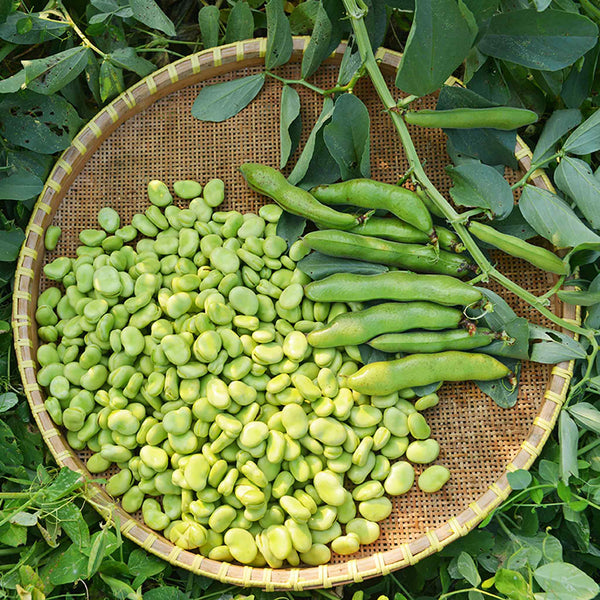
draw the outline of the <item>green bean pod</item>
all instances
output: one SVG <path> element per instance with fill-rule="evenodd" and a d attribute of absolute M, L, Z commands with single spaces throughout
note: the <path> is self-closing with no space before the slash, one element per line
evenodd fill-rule
<path fill-rule="evenodd" d="M 348 313 L 342 313 L 321 329 L 310 332 L 307 337 L 309 344 L 314 347 L 321 348 L 362 344 L 380 334 L 392 332 L 399 332 L 417 328 L 433 330 L 445 329 L 457 327 L 463 318 L 463 314 L 460 310 L 427 302 L 392 302 L 380 304 L 364 310 Z"/>
<path fill-rule="evenodd" d="M 343 231 L 329 230 L 322 230 L 309 233 L 303 239 L 304 243 L 309 247 L 326 255 L 345 258 L 350 258 L 404 268 L 418 272 L 433 273 L 457 276 L 464 276 L 470 271 L 475 271 L 475 266 L 469 259 L 442 250 L 438 252 L 431 246 L 412 244 L 404 244 L 356 234 Z"/>
<path fill-rule="evenodd" d="M 486 346 L 499 337 L 499 334 L 488 329 L 478 328 L 473 332 L 468 329 L 464 329 L 437 331 L 412 331 L 401 333 L 391 333 L 380 335 L 366 343 L 374 348 L 389 353 L 403 352 L 411 354 L 416 353 L 433 353 L 451 350 L 468 350 Z"/>
<path fill-rule="evenodd" d="M 512 256 L 520 258 L 545 271 L 565 276 L 568 272 L 567 264 L 552 252 L 544 248 L 529 243 L 514 236 L 502 233 L 487 225 L 474 221 L 469 223 L 469 231 L 480 240 L 495 247 Z"/>
<path fill-rule="evenodd" d="M 513 130 L 538 121 L 538 115 L 530 110 L 504 106 L 502 107 L 474 108 L 458 108 L 443 110 L 433 110 L 429 109 L 417 111 L 409 111 L 404 114 L 405 121 L 409 124 L 423 127 L 460 129 L 489 128 L 504 130 Z"/>
<path fill-rule="evenodd" d="M 435 235 L 431 215 L 417 194 L 411 190 L 398 186 L 368 179 L 354 179 L 330 185 L 321 185 L 311 189 L 311 194 L 318 200 L 326 204 L 343 204 L 357 206 L 370 209 L 380 209 L 385 210 L 393 214 L 398 218 L 425 233 L 432 239 Z"/>
<path fill-rule="evenodd" d="M 514 376 L 504 364 L 489 355 L 456 351 L 448 351 L 431 354 L 413 354 L 393 361 L 375 362 L 366 365 L 345 379 L 347 387 L 359 393 L 370 395 L 386 395 L 405 388 L 427 385 L 439 381 L 465 381 L 472 380 L 489 381 Z"/>
<path fill-rule="evenodd" d="M 481 292 L 472 286 L 453 277 L 442 275 L 431 275 L 400 271 L 390 271 L 374 275 L 362 275 L 347 273 L 337 273 L 320 280 L 314 281 L 305 286 L 305 296 L 311 300 L 322 302 L 340 302 L 380 300 L 394 300 L 404 302 L 426 299 L 431 302 L 448 306 L 459 305 L 466 306 L 479 302 L 483 297 Z"/>
<path fill-rule="evenodd" d="M 407 223 L 399 219 L 382 217 L 371 217 L 363 223 L 349 230 L 353 233 L 377 237 L 387 239 L 393 241 L 407 243 L 427 243 L 431 240 L 427 234 Z M 443 227 L 436 227 L 435 230 L 438 238 L 438 242 L 441 248 L 458 253 L 463 252 L 465 248 L 458 236 L 449 230 Z"/>
<path fill-rule="evenodd" d="M 342 213 L 322 204 L 306 191 L 290 184 L 280 172 L 268 166 L 254 163 L 246 163 L 240 166 L 240 170 L 251 189 L 271 198 L 282 208 L 293 214 L 305 217 L 322 227 L 342 229 L 349 229 L 361 223 L 363 218 L 346 213 Z"/>

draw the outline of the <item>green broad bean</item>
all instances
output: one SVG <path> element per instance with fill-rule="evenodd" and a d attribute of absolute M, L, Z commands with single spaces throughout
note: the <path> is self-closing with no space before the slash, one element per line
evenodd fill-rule
<path fill-rule="evenodd" d="M 421 397 L 414 403 L 414 408 L 419 411 L 423 411 L 429 408 L 436 406 L 439 402 L 439 397 L 436 393 L 432 393 Z"/>
<path fill-rule="evenodd" d="M 406 458 L 413 463 L 422 464 L 427 464 L 433 462 L 438 457 L 440 449 L 439 444 L 436 440 L 431 438 L 424 440 L 418 440 L 410 443 L 406 449 Z"/>
<path fill-rule="evenodd" d="M 125 494 L 131 487 L 133 478 L 130 469 L 124 469 L 109 478 L 105 488 L 109 494 L 115 497 Z"/>
<path fill-rule="evenodd" d="M 445 467 L 441 465 L 433 465 L 424 470 L 419 477 L 417 483 L 420 490 L 426 493 L 434 493 L 440 490 L 450 478 L 451 475 L 449 470 Z"/>
<path fill-rule="evenodd" d="M 213 208 L 219 206 L 224 200 L 224 182 L 219 179 L 211 179 L 206 184 L 203 191 L 203 197 L 208 206 Z"/>
<path fill-rule="evenodd" d="M 61 227 L 51 225 L 47 229 L 44 238 L 44 243 L 46 250 L 51 251 L 55 250 L 61 235 Z"/>
<path fill-rule="evenodd" d="M 385 491 L 392 496 L 400 495 L 408 492 L 414 483 L 415 475 L 414 469 L 408 462 L 402 461 L 397 461 L 389 468 L 389 473 L 385 479 L 384 484 Z"/>
<path fill-rule="evenodd" d="M 311 566 L 316 566 L 326 564 L 331 560 L 331 551 L 326 545 L 314 543 L 307 552 L 299 553 L 302 562 Z"/>
<path fill-rule="evenodd" d="M 430 437 L 431 433 L 431 430 L 424 417 L 418 411 L 409 415 L 407 419 L 408 427 L 411 436 L 418 440 L 424 440 Z"/>
<path fill-rule="evenodd" d="M 349 533 L 338 537 L 331 542 L 331 549 L 338 554 L 343 555 L 353 554 L 358 551 L 360 543 L 358 535 L 353 533 Z"/>

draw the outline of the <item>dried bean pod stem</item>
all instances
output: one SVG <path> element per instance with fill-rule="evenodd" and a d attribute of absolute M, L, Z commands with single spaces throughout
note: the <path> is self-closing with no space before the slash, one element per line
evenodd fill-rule
<path fill-rule="evenodd" d="M 320 201 L 326 204 L 346 204 L 365 208 L 386 210 L 431 237 L 435 235 L 430 213 L 416 193 L 405 188 L 394 185 L 368 179 L 354 179 L 330 185 L 317 186 L 311 190 L 311 194 Z"/>
<path fill-rule="evenodd" d="M 411 353 L 433 353 L 451 350 L 468 350 L 486 346 L 499 337 L 497 333 L 488 329 L 478 328 L 475 333 L 471 333 L 468 329 L 448 330 L 434 332 L 430 331 L 412 331 L 401 333 L 391 333 L 380 335 L 368 342 L 370 346 L 384 352 L 393 353 L 398 352 Z"/>
<path fill-rule="evenodd" d="M 530 110 L 511 107 L 490 107 L 486 108 L 459 108 L 443 110 L 432 110 L 428 109 L 417 111 L 407 111 L 403 117 L 408 124 L 424 127 L 461 129 L 488 128 L 503 130 L 513 130 L 538 121 L 538 115 Z"/>
<path fill-rule="evenodd" d="M 387 395 L 404 388 L 427 385 L 439 381 L 465 381 L 472 380 L 489 381 L 513 376 L 510 370 L 502 363 L 489 355 L 456 351 L 449 351 L 432 354 L 415 354 L 391 361 L 369 363 L 347 378 L 347 386 L 360 393 L 370 395 Z"/>
<path fill-rule="evenodd" d="M 240 166 L 240 170 L 251 189 L 271 198 L 280 206 L 290 213 L 308 218 L 319 226 L 324 227 L 342 229 L 349 229 L 361 223 L 363 218 L 346 213 L 342 213 L 322 204 L 306 191 L 290 184 L 280 172 L 268 166 L 254 163 L 246 163 Z"/>
<path fill-rule="evenodd" d="M 347 232 L 332 230 L 324 230 L 309 233 L 303 238 L 306 245 L 311 248 L 329 256 L 358 259 L 364 261 L 384 264 L 404 268 L 423 273 L 433 273 L 457 276 L 463 276 L 476 270 L 475 266 L 469 259 L 442 250 L 438 252 L 431 246 L 393 242 L 369 236 L 364 236 Z"/>
<path fill-rule="evenodd" d="M 305 296 L 311 300 L 316 301 L 338 302 L 379 300 L 414 301 L 424 299 L 443 305 L 470 305 L 483 299 L 481 292 L 472 286 L 451 276 L 420 274 L 402 271 L 392 271 L 373 275 L 360 275 L 348 273 L 337 273 L 320 280 L 314 281 L 305 286 Z"/>
<path fill-rule="evenodd" d="M 514 236 L 509 235 L 502 233 L 487 225 L 472 220 L 468 227 L 471 233 L 480 240 L 493 246 L 514 257 L 520 258 L 545 271 L 563 275 L 568 274 L 568 268 L 564 261 L 547 249 L 531 244 Z"/>
<path fill-rule="evenodd" d="M 463 314 L 461 310 L 428 302 L 391 302 L 377 305 L 361 311 L 340 314 L 323 328 L 312 332 L 308 334 L 308 341 L 311 346 L 320 348 L 353 345 L 361 344 L 382 333 L 407 331 L 414 328 L 435 330 L 453 328 L 457 327 L 463 318 Z"/>

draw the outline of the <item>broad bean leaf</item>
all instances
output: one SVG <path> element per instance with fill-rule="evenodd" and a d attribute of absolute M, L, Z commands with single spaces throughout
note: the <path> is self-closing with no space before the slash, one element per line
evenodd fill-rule
<path fill-rule="evenodd" d="M 511 600 L 531 600 L 531 594 L 528 583 L 520 572 L 503 568 L 499 568 L 494 577 L 494 584 L 497 590 Z"/>
<path fill-rule="evenodd" d="M 578 430 L 577 426 L 567 411 L 562 410 L 559 417 L 559 429 L 558 433 L 560 452 L 560 463 L 559 461 L 561 480 L 567 486 L 571 475 L 577 477 L 579 473 L 577 457 L 578 443 Z"/>
<path fill-rule="evenodd" d="M 137 587 L 147 579 L 165 570 L 167 566 L 163 560 L 139 549 L 135 549 L 129 554 L 128 563 L 129 572 L 137 577 L 133 585 Z"/>
<path fill-rule="evenodd" d="M 61 552 L 54 552 L 40 573 L 43 579 L 47 577 L 50 583 L 54 585 L 59 585 L 68 583 L 72 583 L 86 576 L 88 558 L 76 545 L 70 545 Z"/>
<path fill-rule="evenodd" d="M 296 5 L 290 14 L 289 19 L 290 28 L 293 35 L 302 35 L 309 34 L 314 27 L 316 20 L 318 11 L 321 4 L 320 0 L 306 0 Z"/>
<path fill-rule="evenodd" d="M 109 60 L 118 67 L 134 72 L 141 77 L 145 77 L 158 68 L 151 62 L 139 56 L 136 52 L 134 48 L 128 47 L 113 50 L 109 55 Z"/>
<path fill-rule="evenodd" d="M 198 20 L 201 34 L 201 38 L 204 48 L 207 49 L 218 45 L 219 39 L 219 30 L 220 10 L 214 5 L 205 5 L 200 10 L 198 14 Z"/>
<path fill-rule="evenodd" d="M 511 91 L 508 84 L 505 79 L 502 71 L 497 64 L 495 59 L 491 58 L 487 58 L 484 63 L 475 73 L 468 82 L 467 86 L 468 88 L 491 102 L 501 105 L 505 105 L 510 102 L 511 95 Z"/>
<path fill-rule="evenodd" d="M 343 180 L 363 177 L 368 178 L 370 174 L 370 120 L 367 108 L 359 98 L 352 94 L 343 94 L 336 100 L 331 120 L 324 128 L 323 135 L 325 143 L 331 155 L 338 164 Z"/>
<path fill-rule="evenodd" d="M 256 97 L 263 87 L 265 79 L 265 73 L 260 73 L 255 75 L 244 77 L 221 83 L 206 86 L 201 89 L 191 109 L 192 116 L 203 121 L 221 122 L 235 115 L 247 106 Z"/>
<path fill-rule="evenodd" d="M 480 23 L 487 21 L 496 11 L 500 3 L 500 0 L 463 0 L 468 9 L 472 12 L 477 22 Z"/>
<path fill-rule="evenodd" d="M 176 31 L 173 23 L 162 10 L 155 0 L 129 0 L 129 5 L 133 12 L 133 17 L 138 21 L 151 28 L 156 29 L 164 33 L 170 37 L 176 37 Z"/>
<path fill-rule="evenodd" d="M 301 74 L 302 78 L 307 79 L 317 70 L 320 65 L 331 53 L 335 48 L 341 39 L 334 35 L 334 29 L 329 16 L 323 4 L 321 4 L 318 9 L 312 34 L 303 56 L 301 66 Z"/>
<path fill-rule="evenodd" d="M 600 237 L 587 227 L 583 223 L 567 203 L 556 195 L 546 190 L 529 185 L 524 188 L 519 204 L 522 213 L 527 221 L 539 235 L 550 241 L 558 248 L 575 247 L 584 242 L 599 243 Z"/>
<path fill-rule="evenodd" d="M 26 80 L 25 71 L 26 70 L 22 69 L 15 74 L 0 81 L 0 94 L 13 93 L 18 91 L 25 86 Z"/>
<path fill-rule="evenodd" d="M 394 358 L 394 354 L 387 353 L 372 347 L 367 344 L 359 344 L 358 347 L 363 364 L 369 364 L 375 362 L 388 361 Z"/>
<path fill-rule="evenodd" d="M 293 50 L 293 42 L 289 22 L 284 10 L 282 0 L 269 0 L 266 6 L 267 26 L 267 44 L 265 60 L 266 69 L 270 70 L 281 65 L 286 63 L 290 58 Z"/>
<path fill-rule="evenodd" d="M 563 147 L 564 151 L 572 154 L 583 155 L 597 151 L 600 147 L 600 110 L 597 110 L 572 132 L 566 141 Z"/>
<path fill-rule="evenodd" d="M 288 179 L 291 184 L 295 185 L 303 179 L 308 170 L 314 153 L 317 140 L 317 135 L 331 117 L 334 109 L 334 102 L 329 96 L 324 100 L 322 110 L 306 142 L 301 154 Z"/>
<path fill-rule="evenodd" d="M 595 78 L 595 72 L 599 54 L 600 47 L 598 44 L 584 56 L 583 65 L 579 69 L 577 63 L 573 66 L 564 82 L 560 95 L 568 108 L 576 108 L 580 106 L 589 95 Z"/>
<path fill-rule="evenodd" d="M 0 23 L 3 23 L 6 19 L 7 16 L 13 12 L 15 8 L 12 0 L 0 0 Z"/>
<path fill-rule="evenodd" d="M 17 259 L 21 246 L 25 239 L 25 233 L 19 228 L 16 227 L 7 231 L 0 230 L 0 262 L 11 262 Z"/>
<path fill-rule="evenodd" d="M 586 402 L 581 402 L 571 406 L 568 410 L 572 417 L 581 425 L 587 429 L 596 433 L 600 434 L 600 410 L 590 403 Z"/>
<path fill-rule="evenodd" d="M 494 228 L 501 232 L 526 240 L 531 238 L 537 235 L 534 229 L 526 221 L 520 211 L 519 205 L 515 205 L 509 216 L 502 220 L 498 220 L 494 222 Z"/>
<path fill-rule="evenodd" d="M 416 11 L 396 77 L 396 86 L 406 93 L 424 96 L 438 89 L 463 61 L 469 51 L 477 33 L 477 26 L 471 12 L 462 2 L 458 3 L 454 0 L 415 0 Z"/>
<path fill-rule="evenodd" d="M 228 17 L 225 35 L 225 44 L 252 38 L 254 30 L 254 19 L 249 4 L 243 0 L 239 0 L 234 5 Z"/>
<path fill-rule="evenodd" d="M 68 102 L 58 95 L 46 96 L 27 91 L 22 91 L 18 93 L 4 96 L 0 101 L 0 129 L 5 138 L 10 142 L 17 145 L 42 154 L 53 154 L 68 147 L 72 139 L 82 123 L 74 108 Z"/>
<path fill-rule="evenodd" d="M 350 38 L 347 44 L 347 48 L 344 53 L 340 64 L 337 83 L 340 85 L 347 85 L 361 66 L 362 60 L 359 52 L 356 46 L 354 38 Z"/>
<path fill-rule="evenodd" d="M 0 25 L 0 39 L 16 44 L 25 45 L 32 45 L 57 39 L 72 27 L 67 22 L 50 19 L 41 16 L 42 13 L 31 13 L 15 12 L 8 16 L 5 22 Z M 20 24 L 27 21 L 28 25 L 26 32 Z"/>
<path fill-rule="evenodd" d="M 497 340 L 479 350 L 483 353 L 523 360 L 529 360 L 529 325 L 526 319 L 522 317 L 516 317 L 504 323 L 497 331 L 502 331 L 513 340 L 511 343 L 501 340 Z M 489 321 L 488 315 L 486 315 L 486 322 Z"/>
<path fill-rule="evenodd" d="M 562 361 L 574 359 L 583 359 L 588 355 L 582 345 L 571 337 L 563 333 L 534 324 L 529 323 L 531 348 L 530 359 L 533 361 L 546 364 L 555 364 Z"/>
<path fill-rule="evenodd" d="M 40 494 L 43 501 L 48 503 L 55 502 L 63 498 L 82 486 L 83 480 L 82 475 L 66 467 L 62 467 L 59 472 L 55 480 Z"/>
<path fill-rule="evenodd" d="M 514 154 L 516 142 L 516 131 L 503 131 L 486 128 L 481 129 L 444 129 L 445 133 L 457 152 L 472 157 L 480 159 L 484 163 L 491 165 L 503 164 L 515 168 L 517 164 Z M 494 106 L 494 104 L 473 91 L 455 86 L 443 86 L 440 92 L 436 109 L 441 110 L 462 107 L 480 108 Z"/>
<path fill-rule="evenodd" d="M 525 489 L 529 486 L 532 481 L 532 476 L 530 472 L 523 469 L 520 469 L 515 471 L 507 473 L 507 478 L 509 484 L 513 490 L 520 490 Z"/>
<path fill-rule="evenodd" d="M 364 0 L 367 7 L 367 13 L 365 17 L 365 23 L 371 44 L 372 48 L 374 52 L 383 44 L 388 22 L 385 4 L 380 0 Z M 342 20 L 346 20 L 342 16 Z"/>
<path fill-rule="evenodd" d="M 534 150 L 532 161 L 536 163 L 550 156 L 554 150 L 557 142 L 567 133 L 572 129 L 581 123 L 582 117 L 581 112 L 576 109 L 564 109 L 554 111 L 545 124 Z"/>
<path fill-rule="evenodd" d="M 555 172 L 554 177 L 556 183 L 560 190 L 572 198 L 577 206 L 594 229 L 600 229 L 600 205 L 598 201 L 600 197 L 600 181 L 594 177 L 592 170 L 588 164 L 582 160 L 567 156 L 561 161 Z"/>
<path fill-rule="evenodd" d="M 545 592 L 547 600 L 590 600 L 596 596 L 600 591 L 599 585 L 588 575 L 573 564 L 561 562 L 555 562 L 540 566 L 534 571 L 533 575 L 536 581 Z"/>
<path fill-rule="evenodd" d="M 368 275 L 382 273 L 389 270 L 387 266 L 378 264 L 349 259 L 330 257 L 317 252 L 312 252 L 297 263 L 298 268 L 314 280 L 322 279 L 334 273 L 343 272 Z"/>
<path fill-rule="evenodd" d="M 477 566 L 471 555 L 464 551 L 459 554 L 456 564 L 458 571 L 462 576 L 465 579 L 473 586 L 478 586 L 481 582 L 481 578 L 478 572 Z"/>
<path fill-rule="evenodd" d="M 276 234 L 286 240 L 288 248 L 302 235 L 306 226 L 306 218 L 283 211 L 277 225 Z"/>
<path fill-rule="evenodd" d="M 295 151 L 299 143 L 302 125 L 300 111 L 300 101 L 298 93 L 295 89 L 285 84 L 282 89 L 280 105 L 280 167 L 282 170 L 287 163 L 291 154 Z"/>
<path fill-rule="evenodd" d="M 84 70 L 88 62 L 89 48 L 82 46 L 77 46 L 68 50 L 40 59 L 22 61 L 24 68 L 27 88 L 38 93 L 48 95 L 56 93 L 73 80 Z"/>
<path fill-rule="evenodd" d="M 296 185 L 303 189 L 308 190 L 318 185 L 332 183 L 340 179 L 341 175 L 339 167 L 326 144 L 324 138 L 324 128 L 322 128 L 316 133 L 314 148 L 309 164 L 308 168 L 302 179 Z"/>
<path fill-rule="evenodd" d="M 446 168 L 455 185 L 449 191 L 455 203 L 462 206 L 483 208 L 495 219 L 503 219 L 509 216 L 514 205 L 513 194 L 509 184 L 497 170 L 490 166 L 478 162 L 473 161 L 454 167 L 450 166 Z"/>
<path fill-rule="evenodd" d="M 0 393 L 0 413 L 6 412 L 15 406 L 18 402 L 18 398 L 15 392 L 10 391 L 6 392 Z"/>
<path fill-rule="evenodd" d="M 517 316 L 504 299 L 494 292 L 486 288 L 476 287 L 492 305 L 492 309 L 484 314 L 483 309 L 479 308 L 474 310 L 469 308 L 468 313 L 473 318 L 478 318 L 484 315 L 485 321 L 492 330 L 497 331 L 502 331 L 506 324 L 513 321 Z"/>
<path fill-rule="evenodd" d="M 599 303 L 592 305 L 587 311 L 584 322 L 586 327 L 594 329 L 600 328 L 600 300 Z M 597 275 L 591 282 L 588 288 L 588 293 L 594 295 L 600 292 L 600 275 Z"/>
<path fill-rule="evenodd" d="M 171 586 L 163 586 L 151 589 L 144 593 L 144 600 L 188 600 L 189 596 L 177 587 Z"/>
<path fill-rule="evenodd" d="M 582 306 L 591 306 L 600 303 L 600 291 L 593 292 L 587 291 L 563 290 L 559 290 L 556 295 L 564 302 L 571 304 Z"/>
<path fill-rule="evenodd" d="M 577 14 L 551 9 L 540 12 L 530 9 L 524 9 L 496 14 L 490 20 L 487 28 L 478 45 L 479 49 L 485 54 L 534 69 L 549 71 L 555 71 L 569 66 L 596 45 L 598 34 L 598 27 L 586 17 Z"/>
<path fill-rule="evenodd" d="M 43 183 L 40 178 L 29 172 L 23 171 L 19 171 L 0 180 L 0 200 L 5 200 L 24 201 L 38 195 L 43 190 Z"/>
<path fill-rule="evenodd" d="M 101 62 L 99 76 L 100 87 L 99 88 L 101 100 L 103 102 L 116 96 L 122 92 L 125 88 L 122 69 L 113 64 L 108 57 Z"/>
<path fill-rule="evenodd" d="M 499 357 L 498 360 L 506 365 L 515 375 L 517 379 L 517 385 L 512 385 L 506 378 L 497 380 L 487 381 L 475 381 L 476 385 L 498 405 L 503 408 L 510 408 L 514 406 L 518 399 L 518 381 L 520 377 L 519 361 L 511 358 Z"/>
<path fill-rule="evenodd" d="M 76 546 L 80 549 L 89 545 L 90 541 L 90 535 L 89 528 L 81 512 L 81 508 L 74 503 L 63 503 L 56 511 L 56 516 L 60 523 L 62 528 Z"/>

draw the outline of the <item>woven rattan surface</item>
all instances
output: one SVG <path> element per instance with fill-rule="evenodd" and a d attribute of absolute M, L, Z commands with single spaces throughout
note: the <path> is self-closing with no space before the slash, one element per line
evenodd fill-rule
<path fill-rule="evenodd" d="M 35 355 L 37 336 L 33 317 L 39 292 L 47 283 L 40 276 L 42 265 L 59 255 L 74 256 L 80 229 L 97 227 L 96 214 L 103 205 L 116 208 L 126 224 L 133 214 L 148 206 L 144 188 L 148 180 L 156 177 L 170 183 L 178 179 L 223 178 L 227 189 L 226 208 L 255 212 L 263 201 L 242 180 L 237 167 L 246 160 L 279 166 L 279 82 L 269 78 L 258 98 L 234 118 L 222 123 L 202 123 L 192 118 L 189 110 L 201 86 L 259 72 L 266 40 L 253 40 L 203 52 L 158 71 L 120 96 L 88 124 L 58 162 L 36 206 L 19 261 L 13 313 L 17 354 L 27 396 L 43 436 L 58 462 L 80 471 L 91 480 L 82 462 L 86 455 L 71 450 L 43 407 L 44 393 L 37 385 Z M 229 582 L 273 589 L 323 587 L 357 581 L 412 564 L 469 531 L 510 493 L 505 472 L 531 466 L 553 426 L 567 390 L 573 367 L 566 362 L 551 368 L 526 362 L 522 371 L 518 405 L 512 409 L 501 409 L 472 384 L 445 384 L 440 393 L 441 403 L 426 415 L 442 450 L 438 462 L 450 467 L 452 478 L 439 494 L 426 495 L 414 487 L 408 494 L 394 499 L 394 512 L 382 525 L 381 538 L 349 558 L 335 555 L 327 566 L 286 569 L 250 568 L 213 561 L 176 547 L 132 516 L 127 514 L 96 483 L 88 483 L 88 496 L 120 523 L 123 533 L 145 548 L 176 565 Z M 398 140 L 369 83 L 363 80 L 355 91 L 371 112 L 372 178 L 394 183 L 406 170 L 407 163 Z M 440 130 L 414 129 L 412 133 L 419 153 L 433 182 L 446 194 L 450 183 L 444 168 L 449 161 L 445 150 L 445 137 Z M 549 276 L 518 260 L 497 255 L 501 271 L 535 294 L 545 292 L 552 282 Z M 304 141 L 322 105 L 321 97 L 300 87 Z M 323 88 L 334 86 L 343 46 L 313 80 Z M 296 38 L 292 62 L 279 70 L 282 76 L 296 79 L 306 39 Z M 60 225 L 63 233 L 55 252 L 43 250 L 43 232 L 50 223 Z M 399 55 L 385 50 L 377 55 L 390 84 Z M 505 298 L 519 315 L 542 324 L 536 312 L 513 297 Z M 531 153 L 518 138 L 516 153 L 522 170 L 530 166 Z M 578 319 L 573 307 L 553 306 L 564 318 Z M 541 187 L 552 187 L 541 172 L 532 182 Z M 435 97 L 420 100 L 421 107 L 435 107 Z"/>

